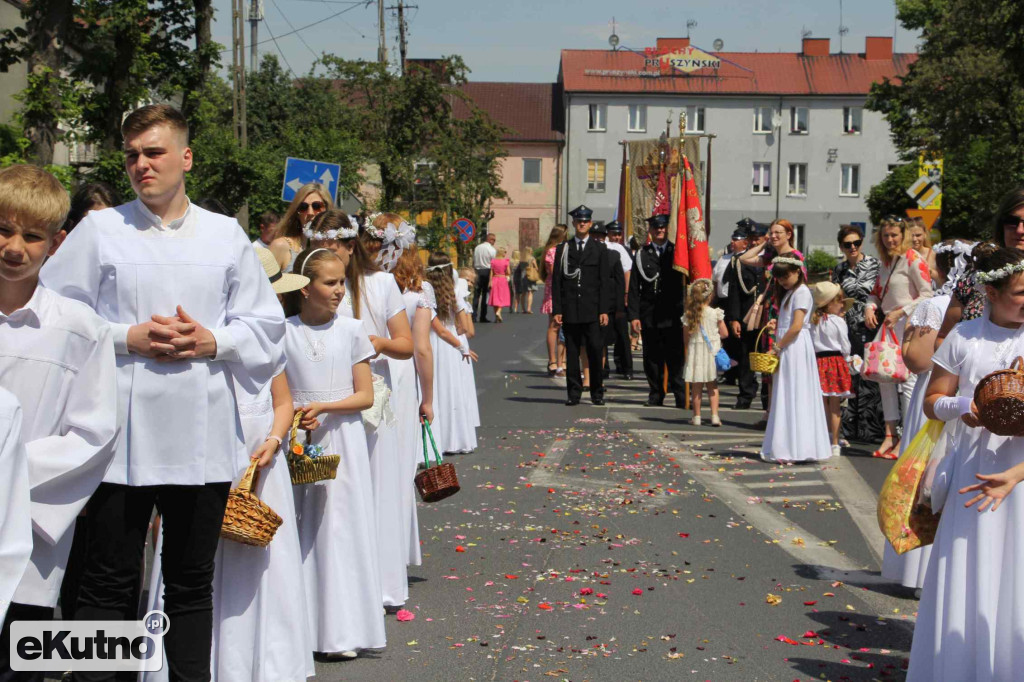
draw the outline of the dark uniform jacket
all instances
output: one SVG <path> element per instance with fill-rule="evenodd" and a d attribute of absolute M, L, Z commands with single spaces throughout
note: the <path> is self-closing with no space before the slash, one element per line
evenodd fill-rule
<path fill-rule="evenodd" d="M 589 236 L 582 254 L 578 253 L 574 237 L 557 247 L 553 264 L 552 289 L 552 314 L 563 315 L 563 323 L 569 324 L 597 322 L 601 314 L 605 314 L 609 308 L 610 287 L 609 263 L 606 246 Z M 571 275 L 580 270 L 579 278 L 565 277 L 566 268 Z M 563 262 L 563 257 L 567 257 L 567 268 Z M 569 252 L 563 256 L 567 248 Z"/>
<path fill-rule="evenodd" d="M 630 320 L 639 319 L 643 326 L 662 328 L 682 326 L 681 318 L 684 313 L 685 297 L 682 274 L 673 268 L 674 244 L 667 241 L 660 261 L 653 243 L 646 244 L 638 251 L 634 260 L 630 279 L 628 316 Z M 652 282 L 647 282 L 657 274 L 658 278 Z"/>
<path fill-rule="evenodd" d="M 624 273 L 618 253 L 606 248 L 608 262 L 608 266 L 610 275 L 609 280 L 610 291 L 608 308 L 607 311 L 610 316 L 625 312 L 625 280 Z"/>
<path fill-rule="evenodd" d="M 737 321 L 741 322 L 755 301 L 757 295 L 765 289 L 764 268 L 745 264 L 740 262 L 739 255 L 734 255 L 723 279 L 729 286 L 725 310 L 725 318 L 727 322 Z"/>

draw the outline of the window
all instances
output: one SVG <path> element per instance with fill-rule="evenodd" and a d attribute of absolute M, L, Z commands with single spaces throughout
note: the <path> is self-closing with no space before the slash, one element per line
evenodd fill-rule
<path fill-rule="evenodd" d="M 891 173 L 898 168 L 899 168 L 900 164 L 887 164 L 887 174 Z"/>
<path fill-rule="evenodd" d="M 840 196 L 859 196 L 859 164 L 841 164 L 841 185 Z"/>
<path fill-rule="evenodd" d="M 691 133 L 701 133 L 705 132 L 705 107 L 701 106 L 690 105 L 686 107 L 686 132 Z"/>
<path fill-rule="evenodd" d="M 523 184 L 541 184 L 541 159 L 531 158 L 523 158 Z"/>
<path fill-rule="evenodd" d="M 803 163 L 790 163 L 788 169 L 788 188 L 787 195 L 792 196 L 806 196 L 807 192 L 807 164 Z"/>
<path fill-rule="evenodd" d="M 647 112 L 646 105 L 642 104 L 628 105 L 628 123 L 627 128 L 628 132 L 645 132 L 647 125 Z"/>
<path fill-rule="evenodd" d="M 588 130 L 593 131 L 602 131 L 606 130 L 606 105 L 600 104 L 591 104 L 589 107 L 589 115 Z"/>
<path fill-rule="evenodd" d="M 414 185 L 419 186 L 428 186 L 433 185 L 433 177 L 436 170 L 437 162 L 425 162 L 421 161 L 414 164 Z"/>
<path fill-rule="evenodd" d="M 805 249 L 805 224 L 793 224 L 794 232 L 794 237 L 793 242 L 795 248 L 803 253 L 808 253 Z"/>
<path fill-rule="evenodd" d="M 791 123 L 790 132 L 794 134 L 808 134 L 808 129 L 809 111 L 807 107 L 791 107 Z"/>
<path fill-rule="evenodd" d="M 861 107 L 844 107 L 843 112 L 844 121 L 843 126 L 844 133 L 849 134 L 860 134 L 862 131 L 862 119 L 863 113 Z"/>
<path fill-rule="evenodd" d="M 602 159 L 591 159 L 587 161 L 587 192 L 605 192 L 605 176 L 606 162 Z"/>
<path fill-rule="evenodd" d="M 754 112 L 754 116 L 753 133 L 770 133 L 772 130 L 772 123 L 773 109 L 770 107 L 755 107 Z"/>
<path fill-rule="evenodd" d="M 771 192 L 771 163 L 767 162 L 755 162 L 753 165 L 753 175 L 752 194 L 759 195 L 769 195 Z"/>

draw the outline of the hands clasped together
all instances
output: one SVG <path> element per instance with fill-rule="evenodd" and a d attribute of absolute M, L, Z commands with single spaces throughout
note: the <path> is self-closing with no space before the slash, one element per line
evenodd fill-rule
<path fill-rule="evenodd" d="M 190 317 L 180 305 L 176 309 L 176 315 L 172 317 L 153 315 L 150 321 L 130 327 L 127 336 L 127 345 L 130 352 L 162 362 L 171 362 L 196 359 L 215 356 L 217 351 L 216 340 L 212 332 Z"/>

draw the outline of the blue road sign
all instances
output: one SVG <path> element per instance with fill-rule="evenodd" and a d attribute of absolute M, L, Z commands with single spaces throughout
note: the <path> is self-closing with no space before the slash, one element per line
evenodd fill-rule
<path fill-rule="evenodd" d="M 305 184 L 312 182 L 317 182 L 323 184 L 330 194 L 332 201 L 336 201 L 340 171 L 340 164 L 287 157 L 281 199 L 289 203 L 294 197 L 296 192 Z"/>
<path fill-rule="evenodd" d="M 463 242 L 471 241 L 474 237 L 476 232 L 475 224 L 470 220 L 466 218 L 459 218 L 453 222 L 452 226 L 456 229 L 458 239 Z"/>

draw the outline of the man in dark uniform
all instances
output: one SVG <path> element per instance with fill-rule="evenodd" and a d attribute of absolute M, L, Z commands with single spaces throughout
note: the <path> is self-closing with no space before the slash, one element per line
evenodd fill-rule
<path fill-rule="evenodd" d="M 608 231 L 607 226 L 595 225 L 591 230 L 591 235 L 601 243 L 605 245 L 608 262 L 610 292 L 607 312 L 609 319 L 609 323 L 604 329 L 604 346 L 602 354 L 603 374 L 604 378 L 608 378 L 610 372 L 607 347 L 616 345 L 616 323 L 621 321 L 622 328 L 626 330 L 625 307 L 625 278 L 620 259 L 618 254 L 608 247 L 607 242 Z M 623 366 L 620 361 L 617 367 L 621 370 Z M 628 330 L 625 336 L 628 340 Z"/>
<path fill-rule="evenodd" d="M 748 409 L 757 394 L 757 382 L 756 377 L 749 364 L 749 353 L 755 351 L 758 330 L 747 331 L 743 319 L 757 298 L 765 289 L 764 268 L 748 265 L 740 262 L 739 254 L 734 254 L 723 281 L 728 284 L 728 294 L 725 307 L 725 319 L 736 354 L 732 356 L 737 362 L 739 393 L 735 409 Z M 754 248 L 763 242 L 766 236 L 765 227 L 745 218 L 737 223 L 739 229 L 747 231 L 749 248 Z M 768 395 L 766 390 L 762 390 L 762 407 L 768 409 Z"/>
<path fill-rule="evenodd" d="M 590 391 L 593 404 L 604 405 L 603 380 L 601 363 L 604 345 L 604 328 L 608 323 L 608 299 L 610 295 L 608 260 L 605 246 L 590 236 L 592 210 L 581 205 L 569 213 L 573 221 L 575 236 L 557 247 L 553 264 L 552 287 L 552 308 L 555 322 L 563 327 L 566 349 L 567 406 L 579 405 L 583 389 L 580 373 L 580 349 L 586 348 L 590 373 Z"/>
<path fill-rule="evenodd" d="M 622 228 L 618 221 L 614 220 L 605 225 L 609 236 L 605 247 L 614 255 L 618 255 L 618 269 L 623 275 L 623 287 L 622 304 L 614 318 L 610 318 L 609 323 L 614 335 L 614 356 L 616 371 L 626 380 L 633 380 L 633 363 L 628 321 L 625 309 L 625 293 L 628 292 L 633 259 L 627 248 L 623 244 L 623 237 Z"/>
<path fill-rule="evenodd" d="M 668 385 L 675 397 L 677 407 L 683 408 L 685 404 L 685 391 L 683 379 L 683 339 L 681 318 L 684 313 L 685 297 L 682 274 L 673 268 L 674 244 L 667 239 L 669 215 L 655 215 L 648 219 L 650 241 L 637 252 L 630 278 L 628 301 L 628 315 L 635 333 L 642 333 L 644 370 L 649 384 L 649 397 L 646 406 L 662 406 L 664 399 L 663 366 L 668 366 Z"/>

